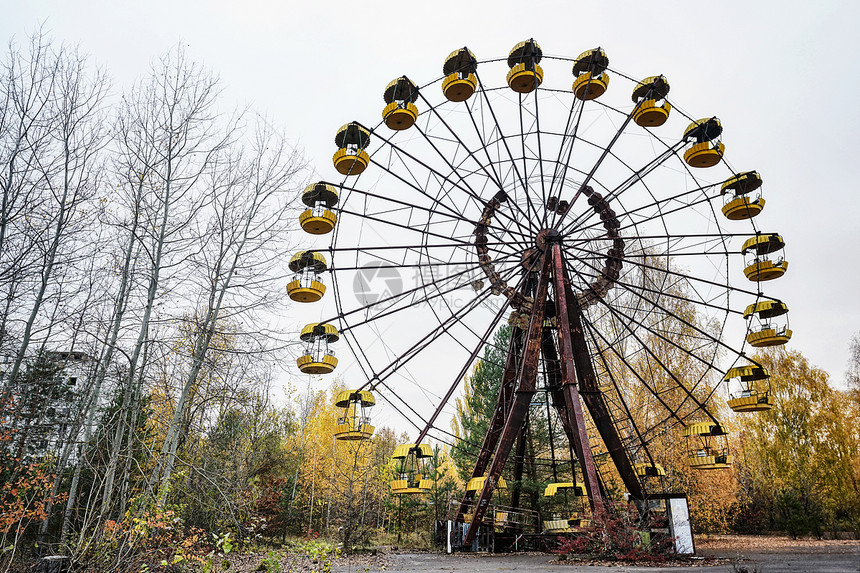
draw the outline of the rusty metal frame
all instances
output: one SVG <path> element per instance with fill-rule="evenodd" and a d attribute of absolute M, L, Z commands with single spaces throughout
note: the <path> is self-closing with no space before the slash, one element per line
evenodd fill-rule
<path fill-rule="evenodd" d="M 517 381 L 512 404 L 506 418 L 481 492 L 475 501 L 473 517 L 463 540 L 463 547 L 470 547 L 481 525 L 496 486 L 515 440 L 520 431 L 528 411 L 529 406 L 536 389 L 535 385 L 539 362 L 544 316 L 548 292 L 551 264 L 550 257 L 544 252 L 530 320 L 522 359 L 518 370 Z"/>

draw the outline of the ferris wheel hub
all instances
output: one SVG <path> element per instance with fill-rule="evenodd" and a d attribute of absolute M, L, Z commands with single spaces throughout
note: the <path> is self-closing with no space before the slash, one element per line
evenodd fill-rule
<path fill-rule="evenodd" d="M 558 230 L 553 228 L 545 228 L 538 232 L 535 238 L 535 243 L 538 248 L 543 251 L 549 245 L 562 242 L 562 235 Z"/>

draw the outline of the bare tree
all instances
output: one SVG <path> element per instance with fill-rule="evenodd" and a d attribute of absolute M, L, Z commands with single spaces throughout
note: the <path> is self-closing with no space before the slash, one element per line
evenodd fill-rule
<path fill-rule="evenodd" d="M 243 324 L 242 334 L 246 336 L 261 332 L 255 324 L 262 320 L 261 310 L 273 311 L 284 301 L 283 286 L 285 280 L 283 262 L 289 251 L 288 231 L 294 220 L 297 177 L 304 167 L 296 151 L 288 145 L 285 137 L 277 132 L 262 117 L 254 120 L 252 141 L 245 147 L 226 149 L 211 162 L 206 174 L 209 200 L 196 235 L 203 239 L 202 247 L 189 259 L 195 271 L 190 278 L 196 291 L 197 308 L 193 314 L 197 319 L 189 358 L 190 366 L 179 395 L 160 455 L 160 504 L 165 500 L 178 446 L 183 437 L 181 424 L 191 390 L 196 384 L 208 353 L 223 350 L 212 346 L 213 337 L 218 331 L 221 321 Z M 260 348 L 266 345 L 265 340 L 258 340 Z"/>
<path fill-rule="evenodd" d="M 178 47 L 154 65 L 149 81 L 136 87 L 125 99 L 127 104 L 121 124 L 120 154 L 126 159 L 129 181 L 141 180 L 141 223 L 136 232 L 146 260 L 146 286 L 137 337 L 129 354 L 129 371 L 124 386 L 120 419 L 113 438 L 102 497 L 101 517 L 105 517 L 112 502 L 115 476 L 125 429 L 134 427 L 132 400 L 142 379 L 145 366 L 141 359 L 148 340 L 157 297 L 164 291 L 163 274 L 180 267 L 191 245 L 184 233 L 202 206 L 202 199 L 197 190 L 197 183 L 215 154 L 231 141 L 232 132 L 218 129 L 215 101 L 218 94 L 217 79 L 201 70 L 197 64 L 189 61 L 182 47 Z"/>

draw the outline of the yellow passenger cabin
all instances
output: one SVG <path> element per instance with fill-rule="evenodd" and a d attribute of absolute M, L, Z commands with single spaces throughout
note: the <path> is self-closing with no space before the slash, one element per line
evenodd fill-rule
<path fill-rule="evenodd" d="M 544 497 L 552 497 L 561 492 L 569 490 L 577 497 L 585 497 L 587 494 L 584 482 L 557 482 L 555 483 L 549 483 L 544 490 Z"/>
<path fill-rule="evenodd" d="M 684 154 L 684 161 L 692 167 L 701 168 L 711 167 L 717 164 L 724 155 L 725 147 L 720 140 L 722 129 L 720 121 L 716 118 L 706 118 L 693 121 L 685 131 L 683 137 L 687 142 L 687 148 Z"/>
<path fill-rule="evenodd" d="M 289 269 L 294 273 L 292 280 L 288 283 L 287 288 L 288 295 L 293 301 L 306 303 L 319 301 L 326 292 L 326 288 L 321 279 L 321 273 L 327 269 L 327 263 L 325 257 L 320 253 L 312 251 L 304 251 L 298 253 L 291 258 L 288 265 Z"/>
<path fill-rule="evenodd" d="M 390 82 L 384 90 L 383 98 L 386 104 L 382 113 L 383 120 L 388 127 L 393 130 L 404 130 L 413 126 L 418 116 L 418 110 L 414 103 L 419 98 L 419 91 L 417 86 L 404 75 Z"/>
<path fill-rule="evenodd" d="M 786 344 L 792 336 L 792 332 L 789 327 L 787 318 L 788 308 L 784 303 L 774 300 L 764 300 L 747 306 L 744 312 L 744 316 L 749 322 L 749 331 L 746 337 L 747 342 L 754 347 L 768 347 Z"/>
<path fill-rule="evenodd" d="M 638 105 L 634 108 L 633 120 L 636 124 L 647 128 L 658 127 L 664 124 L 667 120 L 671 111 L 671 104 L 665 99 L 669 91 L 669 83 L 663 75 L 647 77 L 639 82 L 633 90 L 632 101 Z"/>
<path fill-rule="evenodd" d="M 708 469 L 722 469 L 730 467 L 733 461 L 732 457 L 728 452 L 728 448 L 725 428 L 720 423 L 711 421 L 688 424 L 684 430 L 684 435 L 688 441 L 689 451 L 688 462 L 692 468 L 701 470 Z"/>
<path fill-rule="evenodd" d="M 335 143 L 338 148 L 333 157 L 333 162 L 337 171 L 343 175 L 348 176 L 358 175 L 364 171 L 369 163 L 369 156 L 365 150 L 370 141 L 370 135 L 368 130 L 356 122 L 351 122 L 341 127 L 336 134 Z"/>
<path fill-rule="evenodd" d="M 467 47 L 454 51 L 447 57 L 443 66 L 443 73 L 445 77 L 442 83 L 442 92 L 448 100 L 454 102 L 462 102 L 468 100 L 474 93 L 477 86 L 477 79 L 476 75 L 477 61 L 474 55 Z"/>
<path fill-rule="evenodd" d="M 427 460 L 432 457 L 433 453 L 429 445 L 425 444 L 405 444 L 396 447 L 392 457 L 395 463 L 395 472 L 397 477 L 390 483 L 392 494 L 419 494 L 428 492 L 432 486 L 432 480 L 426 477 L 428 473 Z"/>
<path fill-rule="evenodd" d="M 666 473 L 664 468 L 660 464 L 652 463 L 638 463 L 634 465 L 635 474 L 641 477 L 656 477 L 665 476 Z"/>
<path fill-rule="evenodd" d="M 570 533 L 582 528 L 590 526 L 591 522 L 589 514 L 578 512 L 573 512 L 569 518 L 565 519 L 554 515 L 552 520 L 543 520 L 543 532 L 551 534 Z"/>
<path fill-rule="evenodd" d="M 338 393 L 335 402 L 335 406 L 340 409 L 341 413 L 337 420 L 334 435 L 337 440 L 366 440 L 372 436 L 375 428 L 370 424 L 369 409 L 375 405 L 375 399 L 371 391 L 359 390 L 346 390 Z"/>
<path fill-rule="evenodd" d="M 303 354 L 297 360 L 298 367 L 303 373 L 312 374 L 329 374 L 337 367 L 338 361 L 333 350 L 329 346 L 339 339 L 339 332 L 333 325 L 326 323 L 313 323 L 305 326 L 300 333 L 300 339 L 304 344 Z"/>
<path fill-rule="evenodd" d="M 602 95 L 608 89 L 609 76 L 606 70 L 609 64 L 609 59 L 605 52 L 599 47 L 594 49 L 588 50 L 579 55 L 573 65 L 572 72 L 575 78 L 572 88 L 575 96 L 581 100 L 592 100 Z"/>
<path fill-rule="evenodd" d="M 337 204 L 339 199 L 337 191 L 334 186 L 321 182 L 308 185 L 302 194 L 301 200 L 308 208 L 301 213 L 299 217 L 300 225 L 305 232 L 314 235 L 327 234 L 333 230 L 337 221 L 337 214 L 331 209 Z"/>
<path fill-rule="evenodd" d="M 724 196 L 724 204 L 721 212 L 730 220 L 740 220 L 749 219 L 758 215 L 763 209 L 765 205 L 765 200 L 762 196 L 760 190 L 762 183 L 762 178 L 755 170 L 741 173 L 730 178 L 721 185 L 721 192 Z"/>
<path fill-rule="evenodd" d="M 467 483 L 466 490 L 467 492 L 471 491 L 478 492 L 482 491 L 486 481 L 486 476 L 478 476 L 470 479 Z M 496 485 L 495 489 L 506 489 L 507 487 L 506 481 L 501 476 Z"/>
<path fill-rule="evenodd" d="M 703 447 L 692 451 L 688 460 L 691 467 L 698 470 L 719 469 L 725 469 L 730 467 L 733 463 L 733 456 L 729 453 L 727 448 L 719 448 Z"/>
<path fill-rule="evenodd" d="M 727 382 L 729 393 L 728 405 L 734 412 L 754 412 L 770 410 L 773 406 L 774 401 L 770 391 L 769 381 L 770 375 L 766 368 L 759 365 L 744 365 L 731 368 L 726 374 L 723 380 Z"/>
<path fill-rule="evenodd" d="M 789 266 L 784 257 L 785 242 L 779 234 L 760 234 L 745 241 L 741 249 L 745 259 L 744 275 L 751 281 L 755 282 L 772 280 L 783 276 Z"/>
<path fill-rule="evenodd" d="M 554 498 L 560 494 L 571 492 L 574 496 L 574 500 L 568 500 L 566 494 L 561 507 L 547 499 L 547 510 L 553 519 L 543 521 L 543 529 L 548 533 L 561 533 L 573 531 L 575 527 L 586 527 L 590 522 L 583 510 L 584 500 L 587 496 L 586 488 L 584 482 L 557 482 L 546 485 L 544 492 L 544 497 Z"/>
<path fill-rule="evenodd" d="M 510 69 L 507 75 L 506 80 L 510 88 L 518 93 L 529 93 L 533 91 L 543 82 L 543 69 L 538 65 L 543 55 L 540 47 L 532 38 L 530 40 L 518 43 L 510 52 L 507 62 Z"/>

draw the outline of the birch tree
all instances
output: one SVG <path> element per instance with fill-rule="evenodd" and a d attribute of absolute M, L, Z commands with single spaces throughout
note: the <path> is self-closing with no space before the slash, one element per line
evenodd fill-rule
<path fill-rule="evenodd" d="M 197 183 L 218 151 L 230 142 L 232 133 L 218 128 L 218 114 L 215 105 L 218 94 L 218 80 L 189 60 L 180 46 L 154 64 L 149 80 L 135 87 L 124 99 L 123 117 L 119 121 L 120 130 L 119 152 L 125 163 L 126 181 L 138 188 L 140 212 L 137 226 L 128 240 L 139 241 L 146 275 L 137 335 L 129 354 L 128 376 L 124 383 L 120 416 L 113 438 L 102 497 L 102 517 L 106 516 L 111 506 L 117 467 L 125 429 L 135 427 L 132 404 L 144 372 L 143 352 L 148 341 L 157 300 L 165 291 L 165 274 L 178 272 L 191 246 L 185 232 L 203 205 L 200 194 L 196 192 Z"/>
<path fill-rule="evenodd" d="M 283 261 L 288 257 L 290 246 L 287 236 L 296 212 L 294 202 L 299 187 L 297 179 L 304 167 L 298 154 L 263 117 L 253 119 L 251 142 L 246 147 L 226 150 L 212 160 L 206 174 L 209 199 L 197 236 L 205 239 L 200 249 L 190 257 L 195 272 L 192 276 L 196 297 L 198 322 L 189 358 L 189 365 L 160 454 L 159 466 L 161 477 L 159 501 L 164 502 L 175 461 L 177 448 L 182 438 L 181 423 L 191 390 L 196 384 L 208 353 L 222 351 L 211 346 L 221 320 L 242 324 L 241 332 L 245 337 L 257 335 L 255 345 L 263 351 L 267 344 L 257 324 L 266 319 L 263 311 L 271 313 L 283 305 L 285 277 Z"/>

